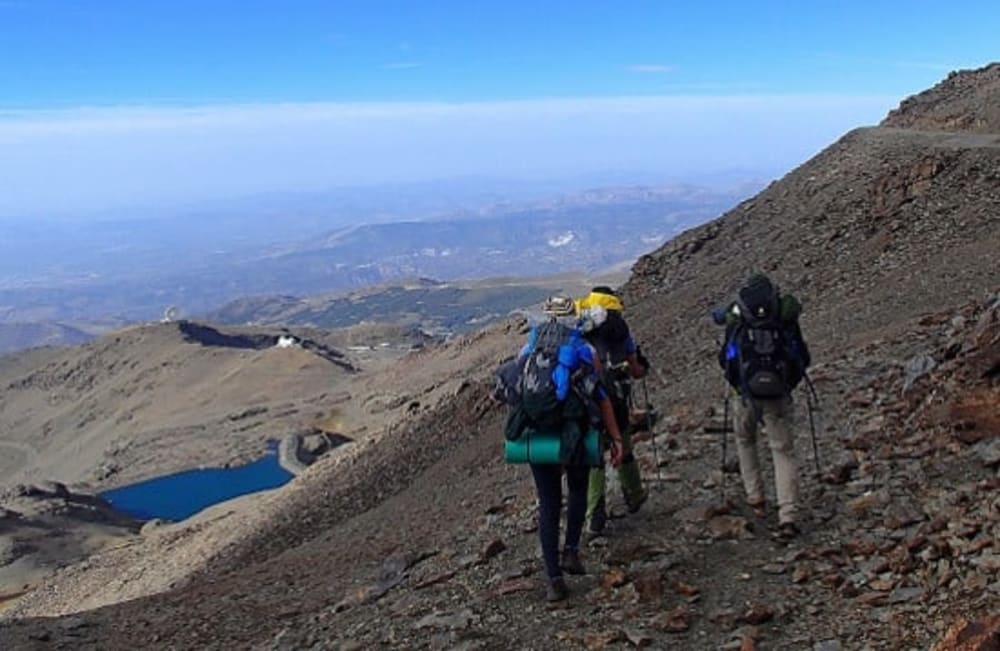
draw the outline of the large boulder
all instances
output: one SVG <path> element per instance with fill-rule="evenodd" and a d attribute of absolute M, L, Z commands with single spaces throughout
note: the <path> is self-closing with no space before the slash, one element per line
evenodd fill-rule
<path fill-rule="evenodd" d="M 1000 651 L 1000 614 L 975 621 L 961 620 L 948 629 L 943 639 L 933 646 L 932 651 Z"/>

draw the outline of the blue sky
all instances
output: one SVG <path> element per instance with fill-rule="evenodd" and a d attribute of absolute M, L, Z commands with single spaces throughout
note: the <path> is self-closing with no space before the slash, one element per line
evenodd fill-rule
<path fill-rule="evenodd" d="M 0 0 L 0 214 L 27 214 L 142 203 L 183 202 L 264 191 L 307 191 L 352 184 L 423 180 L 469 174 L 523 178 L 631 170 L 680 177 L 740 166 L 773 175 L 789 169 L 853 126 L 875 123 L 903 97 L 933 85 L 953 69 L 981 66 L 999 57 L 1000 3 L 992 2 L 767 2 L 396 2 L 228 1 Z"/>

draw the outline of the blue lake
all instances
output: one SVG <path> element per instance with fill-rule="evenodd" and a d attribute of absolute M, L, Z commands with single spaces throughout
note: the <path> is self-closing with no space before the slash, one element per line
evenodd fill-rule
<path fill-rule="evenodd" d="M 266 455 L 257 461 L 239 467 L 190 470 L 152 479 L 104 492 L 99 495 L 120 511 L 139 519 L 146 520 L 156 518 L 174 521 L 182 520 L 212 505 L 240 496 L 281 486 L 294 476 L 279 465 L 275 445 Z"/>

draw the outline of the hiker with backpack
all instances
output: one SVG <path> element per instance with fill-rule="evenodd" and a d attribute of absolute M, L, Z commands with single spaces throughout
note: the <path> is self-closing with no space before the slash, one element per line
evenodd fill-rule
<path fill-rule="evenodd" d="M 774 466 L 780 538 L 789 539 L 798 535 L 797 510 L 799 500 L 797 463 L 794 454 L 794 411 L 791 393 L 804 377 L 811 359 L 798 322 L 802 304 L 791 294 L 782 294 L 766 275 L 753 274 L 729 306 L 712 312 L 715 323 L 726 326 L 725 341 L 717 357 L 728 382 L 740 396 L 735 412 L 735 431 L 741 475 L 748 503 L 758 517 L 766 516 L 766 501 L 756 445 L 758 429 L 762 424 L 767 433 Z"/>
<path fill-rule="evenodd" d="M 620 464 L 622 456 L 621 435 L 617 427 L 611 405 L 600 379 L 601 366 L 595 351 L 582 337 L 576 325 L 573 299 L 557 297 L 547 300 L 544 309 L 549 319 L 532 329 L 527 343 L 516 358 L 501 366 L 496 375 L 497 389 L 494 395 L 511 406 L 505 430 L 507 454 L 512 450 L 526 454 L 536 488 L 539 506 L 538 529 L 547 576 L 546 599 L 553 602 L 565 599 L 569 592 L 562 573 L 585 574 L 586 570 L 579 557 L 579 544 L 584 524 L 589 470 L 599 460 L 598 437 L 594 425 L 601 422 L 612 436 L 611 456 L 613 465 Z M 563 492 L 562 476 L 565 472 L 568 490 L 565 541 L 560 555 L 559 534 Z"/>
<path fill-rule="evenodd" d="M 618 429 L 622 434 L 623 455 L 622 462 L 617 468 L 618 476 L 627 508 L 630 513 L 636 513 L 648 497 L 631 444 L 631 380 L 643 378 L 649 369 L 649 364 L 635 343 L 623 315 L 623 304 L 615 292 L 607 286 L 593 287 L 587 296 L 575 302 L 584 338 L 596 349 L 603 369 L 602 378 L 608 391 Z M 587 510 L 588 536 L 592 538 L 603 534 L 608 517 L 606 502 L 606 471 L 603 465 L 591 470 L 588 483 Z"/>

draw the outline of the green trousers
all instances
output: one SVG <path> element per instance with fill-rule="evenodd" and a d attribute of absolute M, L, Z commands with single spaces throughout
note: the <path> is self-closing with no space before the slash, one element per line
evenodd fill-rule
<path fill-rule="evenodd" d="M 624 461 L 617 469 L 618 476 L 626 503 L 630 508 L 637 508 L 645 496 L 639 468 L 633 453 L 629 428 L 624 428 L 622 432 Z M 605 498 L 606 482 L 606 467 L 592 468 L 589 475 L 587 502 L 587 519 L 593 525 L 606 519 L 606 502 Z"/>

